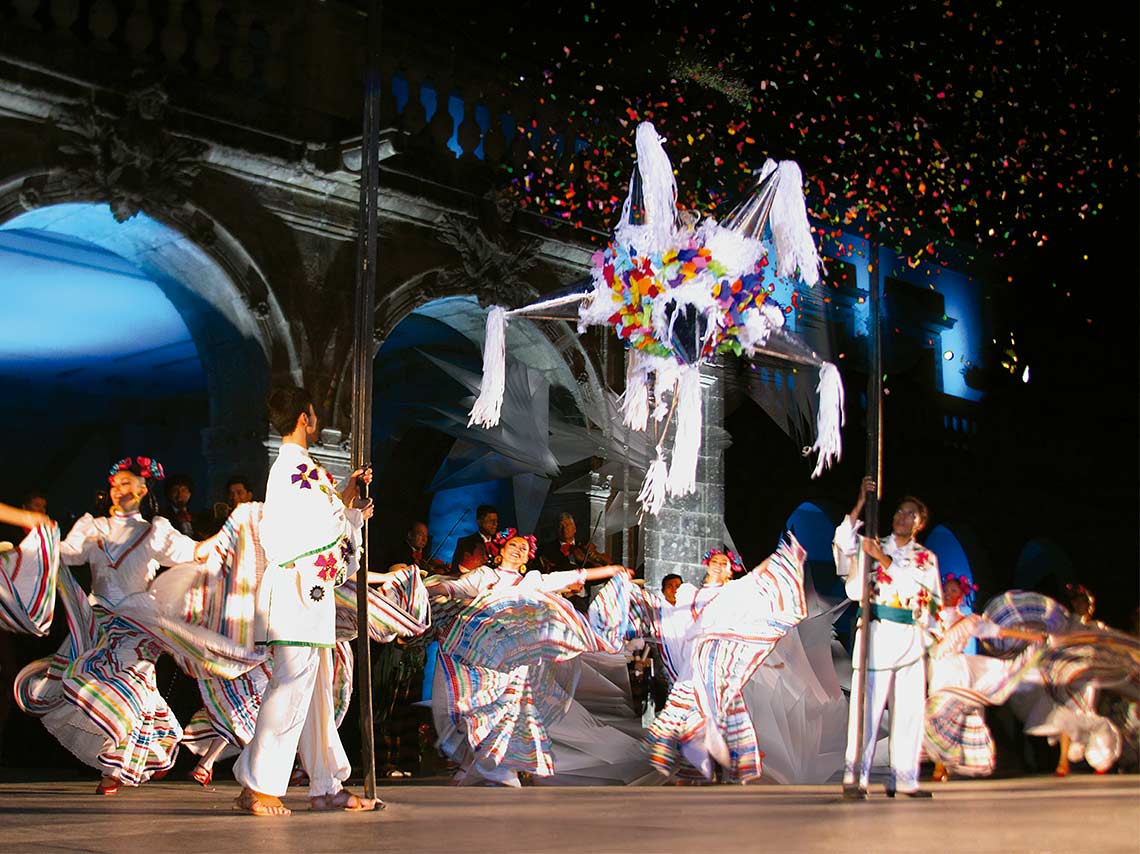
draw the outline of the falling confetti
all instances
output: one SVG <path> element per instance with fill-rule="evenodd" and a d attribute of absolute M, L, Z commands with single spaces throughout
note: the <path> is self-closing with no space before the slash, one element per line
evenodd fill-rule
<path fill-rule="evenodd" d="M 1127 29 L 1099 23 L 1084 10 L 945 0 L 937 5 L 911 2 L 877 18 L 851 3 L 833 7 L 817 20 L 807 16 L 807 3 L 732 4 L 660 3 L 654 15 L 640 19 L 623 4 L 591 3 L 589 13 L 543 7 L 543 28 L 508 31 L 519 42 L 504 61 L 518 61 L 515 98 L 534 96 L 544 119 L 520 119 L 515 130 L 531 148 L 524 167 L 505 167 L 503 192 L 522 208 L 590 233 L 608 232 L 626 195 L 632 134 L 638 121 L 651 120 L 665 137 L 676 169 L 684 174 L 680 206 L 716 214 L 768 156 L 800 161 L 810 210 L 822 241 L 857 234 L 891 246 L 913 269 L 924 262 L 965 264 L 980 259 L 1017 259 L 1060 243 L 1063 250 L 1111 205 L 1131 206 L 1136 188 L 1135 55 Z M 541 76 L 531 73 L 536 55 L 550 60 Z"/>

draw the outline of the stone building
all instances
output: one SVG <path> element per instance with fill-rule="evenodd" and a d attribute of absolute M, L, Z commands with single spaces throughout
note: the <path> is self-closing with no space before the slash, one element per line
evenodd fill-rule
<path fill-rule="evenodd" d="M 364 23 L 353 3 L 261 0 L 1 0 L 0 13 L 0 230 L 27 256 L 32 239 L 68 241 L 66 252 L 121 260 L 156 287 L 182 318 L 191 342 L 179 358 L 200 363 L 200 409 L 179 408 L 176 384 L 133 386 L 114 366 L 125 361 L 155 376 L 180 371 L 162 352 L 122 352 L 92 390 L 59 374 L 22 380 L 9 357 L 0 359 L 6 394 L 39 395 L 45 462 L 39 477 L 72 492 L 117 447 L 169 438 L 172 455 L 199 456 L 200 493 L 214 496 L 234 471 L 262 479 L 273 450 L 262 401 L 270 382 L 302 382 L 322 403 L 327 422 L 319 455 L 336 471 L 347 468 L 353 291 L 356 271 Z M 540 134 L 560 137 L 564 156 L 552 168 L 574 168 L 574 118 L 504 82 L 493 60 L 474 46 L 461 54 L 391 13 L 384 24 L 380 243 L 375 341 L 380 360 L 405 321 L 478 354 L 483 306 L 524 302 L 581 277 L 599 237 L 510 206 L 495 191 L 507 169 L 524 169 Z M 622 351 L 597 333 L 580 337 L 569 323 L 518 323 L 516 355 L 534 373 L 561 423 L 578 429 L 571 463 L 504 464 L 501 446 L 480 455 L 480 469 L 510 481 L 515 507 L 504 514 L 547 528 L 560 509 L 573 509 L 598 543 L 632 564 L 643 554 L 650 580 L 673 570 L 695 578 L 700 552 L 725 540 L 725 408 L 741 397 L 724 379 L 736 366 L 710 370 L 706 381 L 705 436 L 697 493 L 638 526 L 629 508 L 638 487 L 629 445 L 607 410 L 607 388 L 621 388 Z M 980 350 L 980 332 L 958 349 L 943 345 L 956 326 L 949 308 L 898 288 L 928 378 L 943 393 L 946 441 L 966 441 L 976 426 L 971 393 L 942 387 L 960 374 L 960 352 Z M 800 330 L 857 355 L 867 286 L 866 247 L 854 240 L 825 247 L 829 255 L 852 266 L 830 292 L 798 313 Z M 430 474 L 440 465 L 441 447 L 455 465 L 418 489 L 471 481 L 455 474 L 471 448 L 400 444 L 396 435 L 376 463 L 409 477 L 401 449 Z M 172 398 L 148 431 L 128 426 L 134 416 L 165 392 Z M 65 431 L 58 421 L 75 423 L 81 410 L 123 429 Z M 468 445 L 476 440 L 444 421 L 421 421 Z M 172 420 L 183 425 L 182 446 L 197 432 L 198 448 L 173 448 Z M 807 483 L 791 443 L 782 470 Z M 858 445 L 858 393 L 850 394 L 851 437 Z M 778 371 L 761 381 L 783 385 Z M 380 375 L 399 378 L 399 366 Z"/>

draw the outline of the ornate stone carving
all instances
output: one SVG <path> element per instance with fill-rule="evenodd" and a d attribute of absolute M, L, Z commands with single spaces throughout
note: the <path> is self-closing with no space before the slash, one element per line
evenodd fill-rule
<path fill-rule="evenodd" d="M 456 286 L 468 289 L 477 296 L 481 305 L 519 306 L 533 299 L 538 292 L 524 279 L 524 274 L 536 264 L 539 247 L 538 242 L 526 241 L 513 246 L 500 239 L 489 238 L 484 231 L 467 220 L 452 216 L 445 216 L 440 223 L 439 239 L 458 253 L 461 259 L 459 267 L 439 274 L 439 285 L 442 290 L 455 292 Z"/>
<path fill-rule="evenodd" d="M 116 221 L 124 222 L 144 209 L 170 214 L 185 204 L 194 180 L 200 171 L 207 146 L 203 143 L 174 136 L 163 128 L 162 120 L 166 110 L 167 97 L 160 88 L 153 86 L 138 90 L 127 97 L 125 114 L 120 116 L 92 103 L 57 111 L 52 120 L 69 137 L 59 148 L 71 167 L 64 178 L 73 194 L 107 198 Z"/>

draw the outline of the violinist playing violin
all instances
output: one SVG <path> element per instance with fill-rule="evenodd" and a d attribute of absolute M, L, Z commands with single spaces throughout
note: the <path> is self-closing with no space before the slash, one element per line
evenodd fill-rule
<path fill-rule="evenodd" d="M 610 556 L 601 552 L 590 542 L 581 543 L 576 540 L 577 527 L 574 517 L 569 513 L 561 513 L 558 523 L 558 534 L 555 540 L 545 542 L 539 549 L 538 555 L 542 572 L 546 573 L 606 566 L 612 563 Z M 562 591 L 570 599 L 576 610 L 583 612 L 587 611 L 590 599 L 588 590 L 583 585 L 579 590 Z"/>

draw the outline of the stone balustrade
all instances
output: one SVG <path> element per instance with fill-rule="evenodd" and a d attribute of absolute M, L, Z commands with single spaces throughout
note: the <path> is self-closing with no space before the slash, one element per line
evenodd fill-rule
<path fill-rule="evenodd" d="M 0 0 L 0 61 L 109 90 L 128 91 L 156 82 L 169 92 L 173 109 L 206 121 L 213 120 L 283 142 L 329 144 L 339 140 L 346 151 L 359 136 L 365 27 L 358 9 L 346 3 L 305 4 L 267 0 Z M 567 171 L 586 142 L 571 126 L 570 119 L 522 89 L 508 89 L 502 71 L 476 54 L 460 59 L 400 29 L 402 22 L 391 14 L 385 18 L 382 117 L 386 125 L 400 132 L 409 148 L 441 155 L 451 151 L 458 170 L 498 167 L 520 175 L 533 168 L 540 145 L 556 153 L 541 166 Z M 340 168 L 354 169 L 342 159 Z"/>

